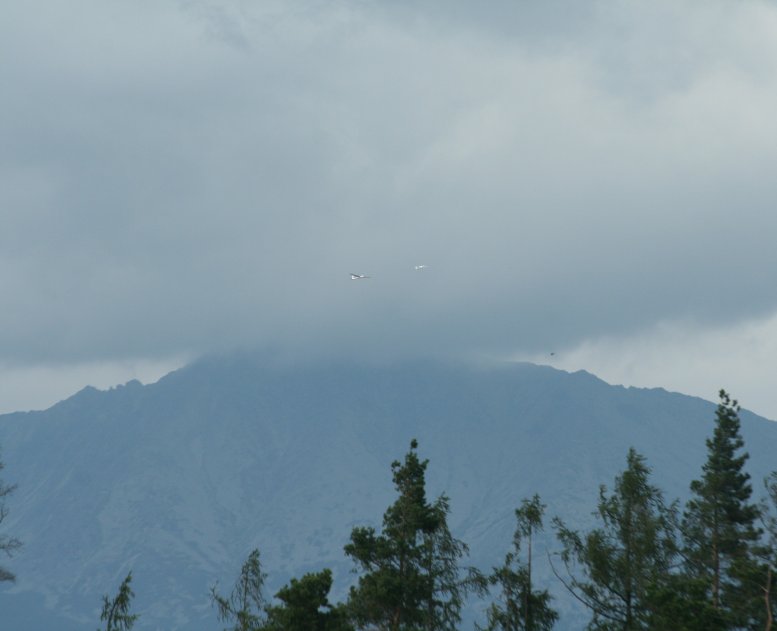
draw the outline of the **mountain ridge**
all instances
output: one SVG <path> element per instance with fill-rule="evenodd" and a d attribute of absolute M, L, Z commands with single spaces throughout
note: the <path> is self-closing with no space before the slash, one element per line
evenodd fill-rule
<path fill-rule="evenodd" d="M 260 547 L 271 593 L 292 576 L 330 566 L 335 573 L 336 597 L 343 597 L 353 574 L 341 550 L 355 524 L 378 525 L 393 496 L 389 464 L 405 452 L 411 438 L 419 438 L 421 457 L 429 458 L 428 483 L 430 497 L 445 492 L 452 498 L 451 530 L 471 546 L 471 563 L 484 569 L 501 559 L 513 536 L 513 511 L 523 498 L 538 492 L 554 514 L 581 528 L 589 523 L 600 484 L 611 485 L 613 476 L 623 468 L 629 445 L 644 454 L 655 472 L 654 481 L 671 497 L 685 497 L 690 480 L 699 475 L 714 417 L 714 403 L 661 389 L 615 387 L 584 371 L 569 373 L 527 363 L 493 366 L 418 362 L 381 367 L 345 363 L 297 365 L 247 354 L 206 358 L 175 371 L 150 385 L 133 382 L 104 391 L 88 387 L 46 410 L 0 415 L 0 443 L 7 482 L 19 483 L 4 529 L 25 540 L 25 549 L 10 562 L 20 582 L 0 590 L 0 607 L 9 611 L 15 603 L 41 597 L 62 631 L 98 620 L 99 598 L 133 568 L 140 618 L 136 629 L 214 629 L 216 621 L 206 598 L 212 582 L 230 583 L 250 548 Z M 771 455 L 777 447 L 777 424 L 744 411 L 741 418 L 755 485 L 774 465 Z M 574 607 L 564 603 L 561 629 L 576 628 Z"/>

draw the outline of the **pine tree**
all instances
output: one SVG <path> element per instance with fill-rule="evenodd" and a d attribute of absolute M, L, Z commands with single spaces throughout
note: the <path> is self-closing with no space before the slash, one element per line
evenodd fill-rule
<path fill-rule="evenodd" d="M 429 631 L 454 631 L 461 619 L 460 610 L 470 582 L 462 579 L 460 575 L 459 560 L 468 553 L 468 546 L 453 536 L 447 524 L 447 518 L 450 511 L 449 498 L 443 494 L 431 505 L 436 526 L 432 531 L 424 535 L 423 540 L 426 562 L 424 567 L 430 586 L 430 593 L 427 603 L 426 621 L 423 628 Z"/>
<path fill-rule="evenodd" d="M 616 478 L 613 493 L 608 496 L 606 487 L 601 487 L 597 513 L 602 525 L 583 535 L 566 527 L 557 517 L 554 522 L 559 540 L 564 547 L 560 555 L 567 571 L 567 578 L 562 577 L 554 568 L 554 572 L 572 594 L 591 610 L 593 616 L 588 628 L 602 631 L 649 629 L 652 608 L 651 595 L 657 591 L 669 575 L 675 552 L 672 513 L 664 504 L 661 491 L 649 483 L 650 470 L 645 463 L 645 459 L 632 448 L 628 453 L 626 470 Z M 582 576 L 575 576 L 573 565 L 579 566 Z"/>
<path fill-rule="evenodd" d="M 4 553 L 6 556 L 11 557 L 21 546 L 20 540 L 14 537 L 0 533 L 0 552 Z M 13 493 L 16 487 L 15 485 L 7 485 L 0 478 L 0 525 L 4 521 L 8 514 L 8 510 L 5 504 L 5 500 L 9 495 Z M 9 570 L 0 565 L 0 582 L 7 581 L 15 581 L 15 575 Z M 4 464 L 0 460 L 0 472 L 4 468 Z"/>
<path fill-rule="evenodd" d="M 345 546 L 345 554 L 352 558 L 362 572 L 357 585 L 351 588 L 348 606 L 357 628 L 391 631 L 454 629 L 459 617 L 461 598 L 460 586 L 465 583 L 458 578 L 458 560 L 466 551 L 465 546 L 450 535 L 447 525 L 448 501 L 444 496 L 432 505 L 426 499 L 425 476 L 428 460 L 421 461 L 416 453 L 417 443 L 414 439 L 403 462 L 394 461 L 391 466 L 398 498 L 385 512 L 380 535 L 371 527 L 357 527 L 352 530 L 350 543 Z"/>
<path fill-rule="evenodd" d="M 532 580 L 532 565 L 533 535 L 542 530 L 542 519 L 545 508 L 537 494 L 530 500 L 523 500 L 521 508 L 516 509 L 517 528 L 513 540 L 513 550 L 507 554 L 503 565 L 494 569 L 487 579 L 489 584 L 499 588 L 499 601 L 492 604 L 487 611 L 487 625 L 483 631 L 550 631 L 558 618 L 558 614 L 550 605 L 551 597 L 547 590 L 534 590 Z M 521 563 L 521 549 L 523 540 L 527 545 L 527 563 Z"/>
<path fill-rule="evenodd" d="M 764 510 L 764 514 L 768 540 L 763 553 L 765 572 L 761 586 L 763 600 L 764 620 L 764 631 L 770 631 L 774 626 L 774 619 L 777 608 L 777 587 L 775 583 L 777 572 L 777 470 L 764 481 L 768 495 L 769 508 Z"/>
<path fill-rule="evenodd" d="M 108 596 L 103 596 L 103 606 L 100 620 L 106 623 L 104 631 L 130 631 L 139 616 L 136 614 L 129 614 L 130 606 L 134 593 L 130 586 L 132 575 L 130 571 L 121 584 L 118 592 L 112 601 Z"/>
<path fill-rule="evenodd" d="M 713 608 L 706 596 L 706 585 L 700 580 L 678 572 L 673 572 L 662 580 L 652 584 L 646 593 L 650 611 L 647 628 L 653 631 L 725 631 L 729 628 L 721 612 Z"/>
<path fill-rule="evenodd" d="M 739 405 L 721 389 L 713 436 L 707 440 L 707 460 L 703 466 L 701 479 L 691 482 L 692 497 L 687 503 L 683 519 L 684 551 L 687 574 L 705 583 L 708 600 L 714 609 L 722 613 L 732 628 L 751 628 L 763 613 L 758 605 L 758 576 L 761 571 L 757 557 L 759 550 L 758 544 L 762 533 L 756 525 L 761 513 L 759 506 L 750 502 L 752 491 L 750 476 L 743 470 L 749 454 L 742 452 L 744 442 L 740 434 Z"/>
<path fill-rule="evenodd" d="M 267 622 L 261 627 L 262 631 L 352 631 L 352 627 L 348 622 L 344 605 L 331 605 L 328 600 L 328 595 L 332 585 L 332 573 L 328 568 L 319 572 L 306 574 L 300 580 L 292 579 L 289 584 L 281 589 L 275 596 L 282 604 L 266 607 Z"/>
<path fill-rule="evenodd" d="M 225 631 L 259 631 L 264 623 L 264 612 L 265 600 L 262 592 L 266 574 L 262 572 L 259 551 L 254 548 L 242 566 L 239 578 L 229 596 L 223 596 L 219 594 L 215 585 L 211 589 L 211 601 L 217 607 L 219 620 L 234 625 Z"/>

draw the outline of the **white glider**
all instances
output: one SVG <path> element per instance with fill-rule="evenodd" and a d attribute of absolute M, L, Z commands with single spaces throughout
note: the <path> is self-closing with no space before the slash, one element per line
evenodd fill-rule
<path fill-rule="evenodd" d="M 350 276 L 351 276 L 351 280 L 357 280 L 370 278 L 370 276 L 368 276 L 361 274 L 357 274 L 351 273 Z"/>

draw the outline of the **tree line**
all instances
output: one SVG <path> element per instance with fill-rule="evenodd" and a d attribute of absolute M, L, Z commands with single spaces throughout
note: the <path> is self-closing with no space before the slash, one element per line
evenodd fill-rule
<path fill-rule="evenodd" d="M 632 448 L 627 452 L 625 469 L 617 475 L 611 487 L 600 486 L 594 527 L 586 531 L 576 530 L 557 517 L 550 520 L 559 548 L 539 559 L 550 564 L 553 575 L 589 612 L 589 631 L 772 631 L 775 600 L 774 575 L 777 564 L 777 470 L 764 480 L 766 499 L 756 503 L 750 477 L 744 470 L 748 457 L 740 431 L 739 404 L 721 389 L 712 436 L 706 440 L 707 456 L 699 478 L 690 483 L 690 499 L 684 504 L 666 501 L 661 490 L 651 483 L 651 470 L 644 456 Z M 469 595 L 476 595 L 489 603 L 475 626 L 478 631 L 550 631 L 560 619 L 547 586 L 536 584 L 533 573 L 537 561 L 533 543 L 545 526 L 545 506 L 538 495 L 525 499 L 515 511 L 516 530 L 502 564 L 486 572 L 462 564 L 469 550 L 447 527 L 451 501 L 444 494 L 434 500 L 427 498 L 425 477 L 428 461 L 420 459 L 415 439 L 403 459 L 390 465 L 397 498 L 385 511 L 381 528 L 354 527 L 343 552 L 353 561 L 357 579 L 344 603 L 329 602 L 333 574 L 328 568 L 293 579 L 268 600 L 264 587 L 266 577 L 258 549 L 249 554 L 231 591 L 223 595 L 215 584 L 209 595 L 225 631 L 454 631 L 460 628 L 462 608 Z M 129 573 L 113 599 L 104 596 L 101 620 L 105 631 L 130 631 L 138 616 L 130 611 L 133 595 Z M 0 536 L 0 544 L 10 542 L 15 550 L 18 540 Z M 0 580 L 9 580 L 10 572 L 0 568 Z M 6 514 L 0 501 L 0 521 Z"/>

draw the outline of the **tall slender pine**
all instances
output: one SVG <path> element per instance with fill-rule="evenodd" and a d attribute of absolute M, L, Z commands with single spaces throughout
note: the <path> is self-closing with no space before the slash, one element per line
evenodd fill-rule
<path fill-rule="evenodd" d="M 730 629 L 752 628 L 761 614 L 755 604 L 759 589 L 756 578 L 760 571 L 756 557 L 761 532 L 756 524 L 762 512 L 758 505 L 750 502 L 752 491 L 749 474 L 743 470 L 748 458 L 740 432 L 739 405 L 722 389 L 717 409 L 713 436 L 707 440 L 707 460 L 703 466 L 701 479 L 693 481 L 690 486 L 692 497 L 687 503 L 683 518 L 684 552 L 687 574 L 706 583 L 707 597 L 713 608 L 724 616 Z"/>
<path fill-rule="evenodd" d="M 517 527 L 513 538 L 513 548 L 506 556 L 503 565 L 495 567 L 487 579 L 489 585 L 498 589 L 497 599 L 487 610 L 487 626 L 481 631 L 550 631 L 558 618 L 558 613 L 550 606 L 551 597 L 547 590 L 534 589 L 532 578 L 532 566 L 533 536 L 542 530 L 542 518 L 545 508 L 536 493 L 531 500 L 523 500 L 521 507 L 516 510 Z M 525 563 L 521 559 L 522 543 L 526 543 Z"/>
<path fill-rule="evenodd" d="M 211 601 L 217 608 L 219 620 L 232 625 L 224 631 L 256 631 L 261 628 L 265 621 L 264 612 L 266 602 L 263 593 L 264 582 L 266 575 L 262 570 L 259 549 L 254 549 L 241 567 L 240 575 L 234 586 L 232 591 L 227 597 L 218 593 L 216 584 L 211 587 Z"/>
<path fill-rule="evenodd" d="M 627 460 L 627 469 L 617 477 L 612 494 L 608 494 L 605 486 L 601 487 L 597 514 L 602 525 L 583 535 L 568 528 L 558 519 L 553 520 L 563 549 L 560 556 L 567 570 L 567 578 L 558 573 L 558 577 L 575 597 L 591 610 L 592 618 L 588 628 L 597 631 L 633 631 L 654 628 L 651 621 L 654 615 L 652 594 L 667 580 L 675 554 L 673 511 L 665 506 L 660 490 L 649 483 L 649 470 L 643 457 L 631 448 Z"/>
<path fill-rule="evenodd" d="M 775 584 L 777 577 L 777 471 L 773 471 L 764 481 L 768 496 L 768 502 L 764 521 L 766 525 L 767 535 L 767 542 L 763 552 L 766 573 L 762 581 L 761 591 L 763 599 L 764 615 L 764 631 L 772 631 L 774 624 L 774 618 L 777 611 L 777 588 Z"/>

